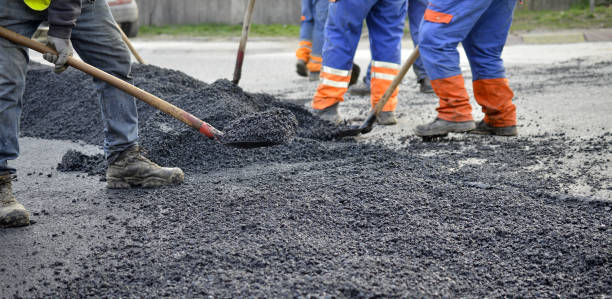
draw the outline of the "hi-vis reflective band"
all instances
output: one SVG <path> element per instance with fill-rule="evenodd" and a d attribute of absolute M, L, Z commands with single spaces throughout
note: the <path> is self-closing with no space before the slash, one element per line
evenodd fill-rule
<path fill-rule="evenodd" d="M 299 47 L 306 48 L 310 48 L 308 49 L 312 48 L 312 43 L 311 41 L 303 40 L 299 42 Z"/>
<path fill-rule="evenodd" d="M 321 76 L 321 84 L 333 87 L 340 88 L 348 88 L 349 82 L 350 81 L 349 70 L 343 70 L 332 68 L 327 66 L 323 66 Z"/>
<path fill-rule="evenodd" d="M 380 61 L 372 61 L 372 66 L 375 67 L 387 68 L 391 69 L 398 70 L 400 69 L 400 65 L 395 63 Z"/>
<path fill-rule="evenodd" d="M 342 76 L 347 76 L 349 75 L 349 71 L 347 70 L 343 70 L 332 68 L 327 66 L 323 66 L 323 72 L 328 73 L 333 75 Z"/>
<path fill-rule="evenodd" d="M 373 78 L 381 79 L 386 80 L 392 81 L 395 77 L 395 75 L 388 74 L 382 73 L 373 72 L 372 75 Z"/>
<path fill-rule="evenodd" d="M 374 78 L 392 81 L 399 72 L 400 66 L 399 64 L 392 63 L 388 62 L 378 61 L 372 61 L 372 77 Z"/>
<path fill-rule="evenodd" d="M 24 3 L 29 7 L 34 10 L 38 11 L 42 11 L 48 8 L 50 5 L 51 0 L 24 0 Z"/>

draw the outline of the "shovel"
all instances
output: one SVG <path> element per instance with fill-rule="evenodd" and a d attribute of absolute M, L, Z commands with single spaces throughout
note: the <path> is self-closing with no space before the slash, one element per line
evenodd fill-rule
<path fill-rule="evenodd" d="M 145 64 L 144 60 L 142 58 L 136 50 L 135 48 L 127 36 L 118 24 L 117 23 L 115 24 L 120 33 L 123 40 L 126 44 L 131 52 L 139 63 L 141 64 Z"/>
<path fill-rule="evenodd" d="M 253 140 L 240 140 L 240 138 L 235 138 L 234 133 L 228 135 L 196 117 L 189 113 L 165 101 L 160 98 L 109 74 L 82 61 L 69 56 L 67 64 L 109 84 L 133 96 L 157 109 L 197 130 L 208 138 L 216 140 L 225 145 L 240 148 L 249 148 L 266 146 L 270 146 L 278 143 L 274 138 L 270 138 L 271 141 L 263 137 Z M 0 26 L 0 37 L 4 38 L 16 44 L 27 47 L 41 53 L 52 53 L 57 54 L 56 51 L 40 43 Z M 248 116 L 235 121 L 248 124 Z M 236 135 L 241 135 L 238 131 Z"/>
<path fill-rule="evenodd" d="M 354 136 L 358 136 L 360 134 L 366 134 L 372 131 L 374 122 L 376 121 L 377 116 L 382 110 L 382 109 L 403 79 L 410 68 L 419 57 L 419 49 L 417 44 L 407 61 L 402 66 L 399 73 L 395 77 L 383 96 L 369 114 L 365 121 L 359 126 L 352 126 L 340 129 L 334 136 L 337 138 Z"/>
<path fill-rule="evenodd" d="M 243 22 L 243 26 L 241 38 L 238 51 L 237 56 L 233 78 L 232 82 L 237 85 L 241 78 L 242 67 L 244 59 L 246 45 L 250 28 L 253 11 L 254 10 L 255 0 L 249 0 L 245 14 Z"/>

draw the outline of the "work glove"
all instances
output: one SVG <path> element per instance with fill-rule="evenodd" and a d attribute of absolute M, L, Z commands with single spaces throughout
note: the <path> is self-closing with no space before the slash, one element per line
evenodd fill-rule
<path fill-rule="evenodd" d="M 58 37 L 48 36 L 48 40 L 47 45 L 57 51 L 58 55 L 51 53 L 45 53 L 43 56 L 44 59 L 50 62 L 55 64 L 54 72 L 59 74 L 67 69 L 68 65 L 67 66 L 68 57 L 72 56 L 73 52 L 72 45 L 70 39 L 56 38 Z"/>

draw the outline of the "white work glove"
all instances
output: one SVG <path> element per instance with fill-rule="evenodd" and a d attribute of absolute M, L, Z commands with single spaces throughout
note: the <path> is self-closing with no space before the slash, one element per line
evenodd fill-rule
<path fill-rule="evenodd" d="M 45 53 L 43 56 L 44 59 L 50 62 L 55 64 L 54 72 L 59 74 L 67 69 L 68 65 L 67 66 L 68 57 L 72 56 L 73 52 L 72 45 L 70 39 L 64 39 L 51 36 L 48 36 L 47 46 L 54 49 L 59 53 L 57 55 L 50 53 Z"/>

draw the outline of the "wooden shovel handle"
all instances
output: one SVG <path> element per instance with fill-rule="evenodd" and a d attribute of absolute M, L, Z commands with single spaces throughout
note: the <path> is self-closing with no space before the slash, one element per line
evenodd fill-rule
<path fill-rule="evenodd" d="M 111 85 L 131 95 L 199 131 L 199 132 L 212 139 L 219 136 L 223 134 L 213 127 L 189 113 L 165 101 L 160 98 L 145 91 L 107 73 L 84 62 L 69 56 L 67 64 Z M 40 43 L 0 26 L 0 36 L 16 44 L 27 47 L 43 54 L 48 53 L 58 54 L 56 51 Z"/>
<path fill-rule="evenodd" d="M 131 52 L 139 63 L 141 64 L 145 64 L 144 60 L 143 59 L 136 50 L 135 48 L 127 36 L 118 24 L 116 24 L 116 26 L 120 33 L 123 40 L 126 44 Z"/>
<path fill-rule="evenodd" d="M 243 28 L 237 56 L 233 78 L 232 82 L 237 85 L 241 78 L 242 67 L 244 59 L 246 45 L 251 24 L 252 16 L 255 4 L 255 0 L 249 0 L 245 13 L 243 21 Z"/>

